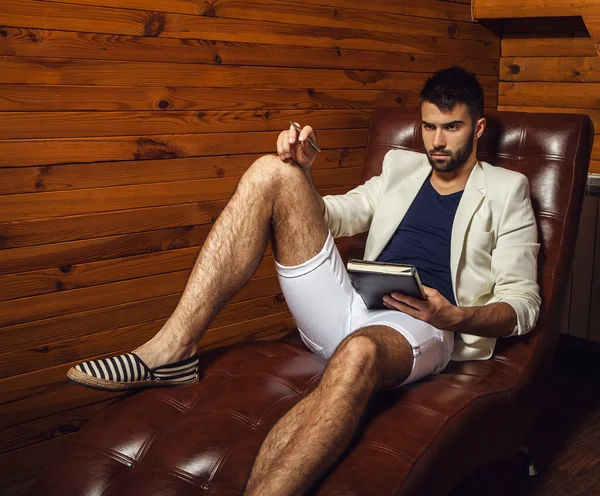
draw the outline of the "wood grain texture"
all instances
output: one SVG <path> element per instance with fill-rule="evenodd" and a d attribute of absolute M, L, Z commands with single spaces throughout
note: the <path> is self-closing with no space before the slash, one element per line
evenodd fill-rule
<path fill-rule="evenodd" d="M 95 212 L 100 212 L 204 201 L 228 199 L 233 193 L 239 181 L 238 177 L 226 178 L 180 181 L 161 183 L 142 184 L 133 186 L 119 186 L 107 188 L 93 188 L 89 190 L 77 190 L 0 196 L 0 221 L 8 221 L 60 217 Z M 346 187 L 356 185 L 359 181 L 361 168 L 344 168 L 344 169 L 316 170 L 313 175 L 317 188 Z"/>
<path fill-rule="evenodd" d="M 254 20 L 223 19 L 216 17 L 165 13 L 35 1 L 31 0 L 21 0 L 2 6 L 1 11 L 4 26 L 21 27 L 50 30 L 71 30 L 74 22 L 82 32 L 100 32 L 109 34 L 143 36 L 155 36 L 185 39 L 194 38 L 208 40 L 289 45 L 335 47 L 386 51 L 393 47 L 398 51 L 423 53 L 437 51 L 444 55 L 467 56 L 475 44 L 478 49 L 478 56 L 482 58 L 496 58 L 499 50 L 499 41 L 483 40 L 466 40 L 410 34 L 405 36 L 394 32 L 373 32 L 363 29 L 323 26 L 313 26 Z"/>
<path fill-rule="evenodd" d="M 25 84 L 123 86 L 225 87 L 229 88 L 310 89 L 318 82 L 320 89 L 366 89 L 419 91 L 427 75 L 422 73 L 391 71 L 387 69 L 366 71 L 361 70 L 323 69 L 305 68 L 300 72 L 295 68 L 281 67 L 233 66 L 209 66 L 197 64 L 134 62 L 105 60 L 101 61 L 59 58 L 32 58 L 6 57 L 2 60 L 3 70 L 0 74 L 0 83 Z M 483 87 L 490 92 L 495 88 L 497 77 L 483 75 L 478 78 Z"/>
<path fill-rule="evenodd" d="M 10 140 L 0 141 L 0 167 L 12 167 L 45 166 L 59 164 L 104 162 L 109 161 L 160 159 L 199 156 L 262 153 L 273 153 L 278 133 L 278 132 L 227 133 L 129 136 L 98 138 L 71 138 L 36 140 Z M 367 129 L 349 129 L 347 130 L 324 130 L 319 133 L 319 144 L 323 149 L 362 148 L 366 144 Z"/>
<path fill-rule="evenodd" d="M 289 111 L 285 110 L 209 112 L 181 111 L 74 112 L 7 112 L 2 115 L 11 123 L 10 129 L 0 129 L 0 140 L 76 137 L 91 137 L 127 135 L 162 134 L 182 134 L 273 131 L 278 133 L 289 126 L 290 119 L 300 123 L 309 122 L 316 129 L 335 129 L 368 128 L 371 111 L 365 109 L 348 111 L 328 110 Z"/>
<path fill-rule="evenodd" d="M 472 0 L 474 19 L 508 18 L 517 17 L 551 17 L 581 15 L 590 12 L 600 12 L 600 7 L 596 0 L 578 0 L 575 2 L 572 0 L 529 0 L 525 2 L 521 0 L 503 0 L 501 3 L 494 0 Z"/>
<path fill-rule="evenodd" d="M 370 109 L 380 106 L 404 106 L 418 104 L 418 91 L 338 90 L 323 90 L 319 88 L 313 88 L 315 81 L 308 89 L 267 89 L 184 87 L 152 87 L 86 86 L 15 84 L 0 84 L 0 111 L 61 111 L 86 110 L 105 111 L 128 110 L 199 110 L 203 111 L 220 110 L 257 110 L 362 109 Z"/>
<path fill-rule="evenodd" d="M 149 183 L 221 178 L 226 177 L 240 177 L 250 165 L 264 154 L 240 154 L 199 157 L 148 160 L 144 161 L 121 161 L 80 164 L 15 168 L 0 168 L 0 194 L 5 195 L 12 194 L 56 191 Z M 360 167 L 364 157 L 364 150 L 343 148 L 322 151 L 312 166 L 313 170 Z M 17 233 L 9 226 L 0 227 L 1 246 L 7 247 L 4 243 L 11 233 Z"/>
<path fill-rule="evenodd" d="M 592 57 L 596 56 L 596 52 L 593 40 L 585 33 L 576 37 L 567 37 L 560 33 L 550 33 L 541 35 L 537 33 L 531 33 L 529 37 L 514 34 L 512 35 L 505 34 L 502 39 L 502 57 Z"/>
<path fill-rule="evenodd" d="M 500 80 L 505 81 L 541 81 L 556 82 L 589 83 L 600 82 L 600 57 L 511 57 L 501 59 L 500 66 Z"/>
<path fill-rule="evenodd" d="M 499 82 L 499 105 L 527 106 L 561 108 L 582 108 L 595 109 L 600 108 L 600 83 L 587 83 L 583 85 L 576 83 L 538 82 Z"/>
<path fill-rule="evenodd" d="M 227 65 L 278 67 L 301 67 L 376 70 L 386 67 L 396 67 L 408 72 L 425 72 L 434 71 L 455 63 L 483 75 L 497 75 L 497 59 L 491 59 L 437 55 L 426 53 L 390 52 L 334 47 L 286 46 L 252 43 L 233 43 L 229 42 L 162 38 L 136 36 L 13 28 L 6 27 L 6 39 L 0 39 L 0 56 L 47 57 L 74 59 L 119 60 L 192 64 Z M 265 51 L 270 56 L 264 57 Z"/>

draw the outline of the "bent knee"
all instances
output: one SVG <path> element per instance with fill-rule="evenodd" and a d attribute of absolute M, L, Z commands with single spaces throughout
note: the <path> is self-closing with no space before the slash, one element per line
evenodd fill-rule
<path fill-rule="evenodd" d="M 306 179 L 300 167 L 289 161 L 282 161 L 277 155 L 264 155 L 257 159 L 248 169 L 242 178 L 240 184 L 245 183 L 251 184 L 255 188 L 260 188 L 266 190 L 276 187 L 278 191 L 279 189 L 292 186 L 298 181 L 305 181 Z"/>
<path fill-rule="evenodd" d="M 373 340 L 368 337 L 359 335 L 354 336 L 350 335 L 338 348 L 333 355 L 344 364 L 343 368 L 347 373 L 350 380 L 354 380 L 356 376 L 359 376 L 364 374 L 375 373 L 377 369 L 378 352 L 377 345 Z"/>

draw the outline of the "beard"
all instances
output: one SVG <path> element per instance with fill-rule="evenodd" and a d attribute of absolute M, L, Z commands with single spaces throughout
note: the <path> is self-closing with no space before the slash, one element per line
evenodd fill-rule
<path fill-rule="evenodd" d="M 471 155 L 473 150 L 475 129 L 473 129 L 471 135 L 464 146 L 455 152 L 452 152 L 443 148 L 436 148 L 426 151 L 426 154 L 429 162 L 433 169 L 438 172 L 452 172 L 460 168 L 468 159 Z M 451 158 L 443 161 L 432 157 L 433 154 L 440 154 Z"/>

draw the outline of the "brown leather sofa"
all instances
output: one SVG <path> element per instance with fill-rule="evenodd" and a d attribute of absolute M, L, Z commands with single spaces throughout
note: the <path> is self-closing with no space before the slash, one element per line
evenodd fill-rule
<path fill-rule="evenodd" d="M 543 303 L 538 326 L 526 336 L 499 340 L 494 357 L 487 361 L 451 363 L 445 372 L 396 391 L 378 394 L 346 455 L 328 473 L 311 494 L 322 495 L 444 495 L 465 476 L 485 464 L 512 456 L 523 444 L 538 409 L 557 343 L 564 290 L 570 268 L 594 131 L 589 117 L 580 115 L 504 113 L 488 113 L 488 129 L 479 144 L 479 159 L 521 172 L 529 178 L 542 246 L 539 258 L 539 274 Z M 308 352 L 294 335 L 281 341 L 248 343 L 208 352 L 203 357 L 200 383 L 182 388 L 145 390 L 115 404 L 90 421 L 39 479 L 29 494 L 42 496 L 115 495 L 129 496 L 241 495 L 257 452 L 268 431 L 283 414 L 317 385 L 326 361 Z M 379 108 L 373 114 L 362 180 L 380 172 L 383 154 L 392 147 L 422 150 L 418 110 Z M 360 237 L 344 242 L 343 252 L 360 256 Z"/>

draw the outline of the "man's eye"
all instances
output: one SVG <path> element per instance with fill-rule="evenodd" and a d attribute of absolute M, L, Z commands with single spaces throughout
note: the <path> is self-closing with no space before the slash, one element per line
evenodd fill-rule
<path fill-rule="evenodd" d="M 450 125 L 445 128 L 449 130 L 454 130 L 458 129 L 456 125 Z"/>

